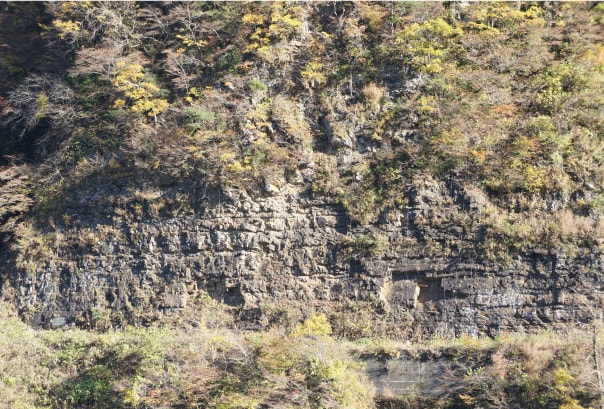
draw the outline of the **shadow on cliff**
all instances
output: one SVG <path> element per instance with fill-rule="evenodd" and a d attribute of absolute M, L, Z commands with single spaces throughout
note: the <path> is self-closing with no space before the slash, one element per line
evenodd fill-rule
<path fill-rule="evenodd" d="M 3 176 L 8 170 L 0 172 L 0 223 L 0 294 L 3 299 L 13 303 L 18 307 L 23 318 L 31 322 L 38 321 L 37 317 L 48 309 L 53 310 L 53 299 L 57 294 L 45 287 L 57 285 L 60 294 L 66 294 L 65 290 L 73 285 L 72 268 L 49 278 L 47 273 L 53 262 L 61 260 L 77 268 L 87 254 L 104 252 L 97 244 L 105 234 L 114 234 L 117 241 L 131 242 L 136 233 L 132 226 L 155 212 L 154 218 L 173 217 L 177 214 L 188 213 L 195 207 L 200 210 L 202 201 L 212 207 L 215 194 L 209 189 L 200 194 L 196 193 L 197 186 L 185 180 L 169 180 L 155 176 L 123 159 L 108 156 L 85 174 L 63 180 L 51 185 L 33 176 L 31 171 L 25 170 L 20 174 Z M 139 192 L 147 190 L 161 192 L 159 197 L 151 197 Z M 25 181 L 18 186 L 14 186 L 21 175 Z"/>

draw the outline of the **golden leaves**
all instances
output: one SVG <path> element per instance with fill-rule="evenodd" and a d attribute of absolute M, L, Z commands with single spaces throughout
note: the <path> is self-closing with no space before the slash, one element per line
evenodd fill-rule
<path fill-rule="evenodd" d="M 124 93 L 125 96 L 130 103 L 130 111 L 137 113 L 146 113 L 147 116 L 155 118 L 159 114 L 165 111 L 169 106 L 168 100 L 162 98 L 158 98 L 161 90 L 152 80 L 146 77 L 143 66 L 136 63 L 128 64 L 119 61 L 116 65 L 118 71 L 112 82 L 115 87 Z M 117 99 L 114 103 L 113 107 L 118 109 L 126 106 L 127 102 L 123 99 Z"/>

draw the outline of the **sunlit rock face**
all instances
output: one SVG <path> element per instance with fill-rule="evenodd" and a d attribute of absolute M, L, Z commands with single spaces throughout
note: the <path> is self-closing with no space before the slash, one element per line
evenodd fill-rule
<path fill-rule="evenodd" d="M 120 210 L 104 199 L 111 193 L 101 186 L 82 195 L 82 206 L 66 210 L 80 225 L 62 232 L 68 245 L 60 246 L 48 259 L 27 268 L 6 264 L 2 295 L 16 303 L 33 324 L 54 327 L 73 323 L 87 325 L 99 311 L 121 315 L 127 320 L 147 320 L 178 312 L 186 306 L 190 298 L 203 293 L 239 309 L 242 317 L 252 323 L 263 323 L 263 305 L 277 302 L 324 310 L 351 299 L 379 305 L 411 330 L 446 335 L 476 335 L 548 327 L 589 320 L 591 308 L 596 305 L 603 257 L 597 247 L 570 255 L 553 250 L 520 252 L 516 258 L 502 263 L 477 257 L 476 247 L 482 245 L 481 232 L 439 223 L 443 218 L 466 217 L 479 221 L 482 211 L 461 189 L 427 180 L 423 187 L 408 193 L 411 199 L 405 211 L 392 211 L 368 227 L 354 226 L 340 206 L 321 200 L 293 185 L 285 184 L 280 192 L 252 198 L 243 191 L 222 189 L 199 203 L 153 215 L 143 208 L 137 220 L 127 220 L 115 216 Z M 178 197 L 178 190 L 162 193 Z"/>

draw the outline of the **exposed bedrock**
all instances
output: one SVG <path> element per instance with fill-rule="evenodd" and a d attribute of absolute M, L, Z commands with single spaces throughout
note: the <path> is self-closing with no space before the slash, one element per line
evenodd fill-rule
<path fill-rule="evenodd" d="M 4 262 L 2 297 L 15 302 L 34 324 L 50 327 L 89 321 L 94 311 L 121 313 L 127 318 L 140 313 L 172 313 L 185 307 L 190 298 L 201 292 L 230 305 L 240 307 L 241 314 L 253 321 L 260 318 L 263 304 L 293 302 L 315 308 L 326 308 L 346 300 L 364 300 L 378 304 L 418 331 L 448 335 L 475 335 L 545 327 L 588 321 L 597 307 L 602 278 L 602 255 L 599 246 L 579 249 L 572 254 L 553 248 L 522 250 L 506 263 L 490 261 L 479 255 L 476 249 L 481 245 L 480 206 L 468 198 L 434 182 L 409 193 L 409 205 L 403 210 L 391 211 L 377 223 L 364 227 L 352 226 L 344 210 L 338 205 L 288 186 L 275 194 L 252 198 L 242 192 L 222 189 L 220 198 L 176 212 L 153 216 L 146 213 L 136 220 L 114 217 L 115 205 L 99 199 L 110 195 L 103 187 L 82 194 L 81 202 L 89 205 L 66 209 L 69 220 L 78 220 L 79 226 L 60 228 L 65 243 L 52 249 L 51 255 L 26 268 L 16 263 Z M 469 218 L 475 228 L 453 222 L 459 214 Z"/>

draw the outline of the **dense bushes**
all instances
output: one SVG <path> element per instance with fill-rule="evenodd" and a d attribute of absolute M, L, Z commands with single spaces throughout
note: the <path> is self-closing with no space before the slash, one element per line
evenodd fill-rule
<path fill-rule="evenodd" d="M 50 23 L 43 25 L 45 38 L 71 48 L 74 57 L 70 84 L 32 77 L 9 93 L 9 124 L 22 134 L 30 132 L 42 119 L 52 126 L 42 131 L 41 140 L 49 141 L 57 127 L 68 130 L 102 123 L 110 116 L 126 122 L 116 130 L 105 123 L 107 138 L 120 142 L 124 133 L 130 136 L 127 162 L 181 177 L 195 174 L 202 161 L 225 168 L 212 183 L 234 183 L 255 180 L 259 188 L 265 179 L 282 177 L 284 171 L 313 162 L 313 152 L 344 159 L 359 151 L 357 169 L 390 169 L 403 175 L 422 170 L 437 176 L 464 173 L 501 205 L 517 196 L 544 197 L 584 190 L 586 182 L 600 188 L 598 149 L 602 126 L 596 101 L 603 90 L 602 51 L 596 40 L 601 9 L 559 3 L 548 5 L 498 3 L 461 5 L 451 4 L 339 5 L 332 8 L 297 5 L 191 4 L 152 5 L 67 3 L 49 6 Z M 356 222 L 367 223 L 388 205 L 394 192 L 399 195 L 406 178 L 374 176 L 353 187 L 348 159 L 337 166 L 333 189 Z M 207 143 L 174 143 L 168 151 L 153 135 L 180 135 L 186 129 L 198 139 L 210 140 L 221 149 L 208 149 Z M 346 197 L 360 193 L 366 196 L 355 209 Z M 140 114 L 153 118 L 154 127 L 144 126 Z M 100 154 L 100 147 L 83 154 L 87 158 Z M 593 34 L 577 37 L 579 28 Z M 65 173 L 75 171 L 73 163 L 63 169 Z M 177 158 L 200 158 L 187 159 L 185 169 Z M 402 75 L 393 77 L 394 66 Z M 393 151 L 395 159 L 383 159 Z"/>
<path fill-rule="evenodd" d="M 564 334 L 550 333 L 505 335 L 492 339 L 426 339 L 412 343 L 365 335 L 354 343 L 336 337 L 326 316 L 319 314 L 298 323 L 290 334 L 282 326 L 262 331 L 244 332 L 234 329 L 230 312 L 207 297 L 202 297 L 187 308 L 186 314 L 166 320 L 161 326 L 114 329 L 103 332 L 72 329 L 35 331 L 16 319 L 9 306 L 3 305 L 0 335 L 0 381 L 0 405 L 18 408 L 154 408 L 177 407 L 240 408 L 284 406 L 318 408 L 328 407 L 355 408 L 468 408 L 472 407 L 581 408 L 594 407 L 600 399 L 596 385 L 594 355 L 601 344 L 601 336 L 597 333 L 596 343 L 591 331 L 570 330 Z M 439 398 L 414 393 L 396 396 L 383 393 L 378 396 L 363 372 L 363 359 L 398 359 L 403 356 L 412 359 L 434 359 L 443 367 L 438 379 L 444 390 Z M 338 315 L 331 322 L 341 323 Z"/>

